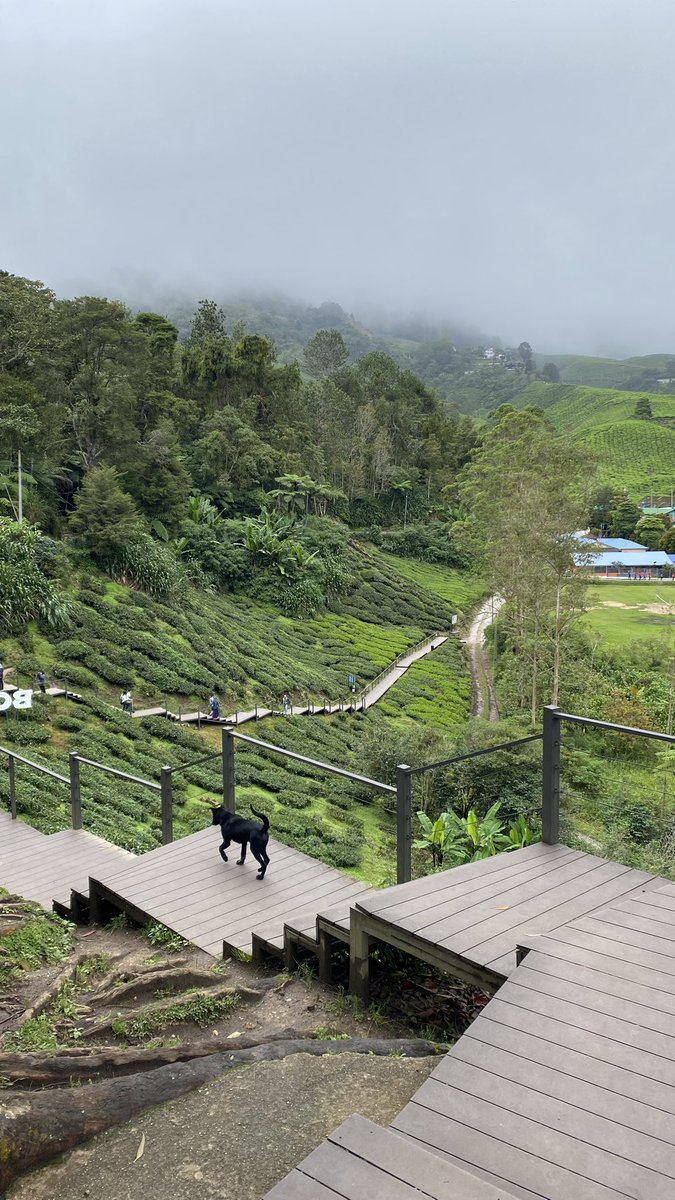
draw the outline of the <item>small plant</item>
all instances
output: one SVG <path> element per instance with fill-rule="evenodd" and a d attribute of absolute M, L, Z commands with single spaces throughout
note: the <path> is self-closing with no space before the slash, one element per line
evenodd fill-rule
<path fill-rule="evenodd" d="M 3 953 L 4 981 L 8 982 L 22 971 L 34 969 L 44 965 L 54 965 L 66 959 L 72 950 L 74 926 L 54 914 L 46 913 L 36 905 L 29 907 L 34 910 L 22 927 L 4 937 L 2 941 Z"/>
<path fill-rule="evenodd" d="M 340 1031 L 330 1027 L 317 1027 L 314 1032 L 315 1037 L 320 1040 L 336 1041 L 337 1040 L 349 1040 L 351 1036 L 350 1034 Z"/>
<path fill-rule="evenodd" d="M 110 969 L 112 962 L 112 957 L 108 954 L 103 954 L 95 955 L 78 965 L 75 972 L 74 981 L 76 990 L 84 990 L 93 976 L 104 974 Z"/>
<path fill-rule="evenodd" d="M 505 825 L 498 816 L 501 805 L 497 800 L 481 820 L 472 808 L 464 818 L 451 811 L 441 813 L 434 823 L 424 811 L 417 812 L 417 816 L 424 835 L 413 842 L 414 848 L 431 850 L 434 869 L 442 867 L 445 861 L 451 867 L 493 856 L 505 850 L 512 850 L 531 844 L 534 835 L 522 813 L 507 834 Z"/>
<path fill-rule="evenodd" d="M 296 978 L 305 984 L 306 987 L 309 987 L 315 982 L 316 974 L 315 966 L 309 961 L 305 961 L 298 964 L 294 973 Z"/>
<path fill-rule="evenodd" d="M 252 955 L 235 947 L 229 951 L 229 956 L 234 960 L 241 963 L 251 963 L 253 960 Z"/>
<path fill-rule="evenodd" d="M 344 1015 L 348 1014 L 357 1017 L 363 1017 L 363 1008 L 357 997 L 347 992 L 344 987 L 340 986 L 332 997 L 324 1003 L 327 1011 L 338 1015 Z"/>
<path fill-rule="evenodd" d="M 171 1026 L 186 1023 L 194 1023 L 204 1028 L 233 1010 L 239 1002 L 239 996 L 235 993 L 225 996 L 216 996 L 202 995 L 192 1000 L 178 1001 L 173 1005 L 155 1012 L 151 1011 L 135 1019 L 127 1021 L 120 1018 L 112 1023 L 112 1030 L 118 1036 L 141 1041 L 152 1035 L 160 1033 Z"/>
<path fill-rule="evenodd" d="M 126 930 L 132 928 L 132 923 L 125 912 L 121 912 L 109 921 L 108 928 L 115 930 Z"/>
<path fill-rule="evenodd" d="M 54 1050 L 58 1049 L 58 1043 L 55 1028 L 52 1022 L 46 1014 L 42 1014 L 37 1017 L 29 1019 L 17 1030 L 5 1038 L 4 1049 L 24 1052 L 35 1051 Z"/>
<path fill-rule="evenodd" d="M 144 931 L 145 935 L 152 945 L 160 946 L 166 951 L 170 953 L 175 953 L 191 944 L 185 939 L 159 922 L 151 922 L 146 926 Z"/>

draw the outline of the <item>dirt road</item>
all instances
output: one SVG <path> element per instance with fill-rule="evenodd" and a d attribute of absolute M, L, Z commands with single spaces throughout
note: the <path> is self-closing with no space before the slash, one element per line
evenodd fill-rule
<path fill-rule="evenodd" d="M 493 676 L 490 662 L 485 646 L 485 634 L 487 629 L 493 622 L 504 603 L 503 597 L 495 596 L 487 599 L 475 615 L 465 640 L 469 651 L 474 693 L 473 715 L 477 717 L 485 717 L 491 721 L 499 720 L 499 713 Z"/>

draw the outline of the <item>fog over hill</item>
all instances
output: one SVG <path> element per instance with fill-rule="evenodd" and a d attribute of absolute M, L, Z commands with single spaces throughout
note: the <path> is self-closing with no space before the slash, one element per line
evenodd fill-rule
<path fill-rule="evenodd" d="M 0 260 L 7 270 L 39 278 L 63 291 L 113 291 L 132 273 L 201 294 L 276 287 L 316 305 L 333 296 L 349 311 L 366 312 L 372 305 L 498 332 L 513 345 L 524 339 L 550 350 L 618 356 L 657 351 L 672 344 L 670 277 L 675 162 L 670 152 L 675 21 L 669 0 L 455 0 L 193 0 L 61 0 L 0 0 L 1 100 L 5 114 L 0 201 Z"/>

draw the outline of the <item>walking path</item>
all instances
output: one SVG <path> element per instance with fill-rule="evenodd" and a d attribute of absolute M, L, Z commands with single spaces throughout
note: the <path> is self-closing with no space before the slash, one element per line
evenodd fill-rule
<path fill-rule="evenodd" d="M 446 633 L 436 633 L 399 657 L 356 696 L 338 701 L 319 704 L 293 705 L 287 715 L 317 715 L 344 712 L 350 713 L 365 711 L 382 698 L 401 678 L 412 664 L 430 654 L 446 642 L 450 635 Z M 164 716 L 171 720 L 186 724 L 206 722 L 215 725 L 238 725 L 272 715 L 284 715 L 282 711 L 256 705 L 253 709 L 245 709 L 213 720 L 208 712 L 198 711 L 183 713 L 176 713 L 163 706 L 157 706 L 136 710 L 132 714 L 135 719 L 158 716 Z"/>
<path fill-rule="evenodd" d="M 485 634 L 487 629 L 494 621 L 504 603 L 503 597 L 493 596 L 484 602 L 474 617 L 466 639 L 466 644 L 469 650 L 471 671 L 473 682 L 474 695 L 473 716 L 478 717 L 488 717 L 490 721 L 500 720 L 492 669 L 485 646 Z"/>

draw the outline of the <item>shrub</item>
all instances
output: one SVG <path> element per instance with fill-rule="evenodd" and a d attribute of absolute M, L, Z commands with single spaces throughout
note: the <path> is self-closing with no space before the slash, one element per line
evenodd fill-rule
<path fill-rule="evenodd" d="M 111 560 L 111 569 L 114 575 L 123 582 L 132 582 L 151 595 L 164 596 L 168 595 L 177 588 L 181 578 L 179 567 L 172 553 L 143 532 L 136 532 L 119 550 Z"/>

